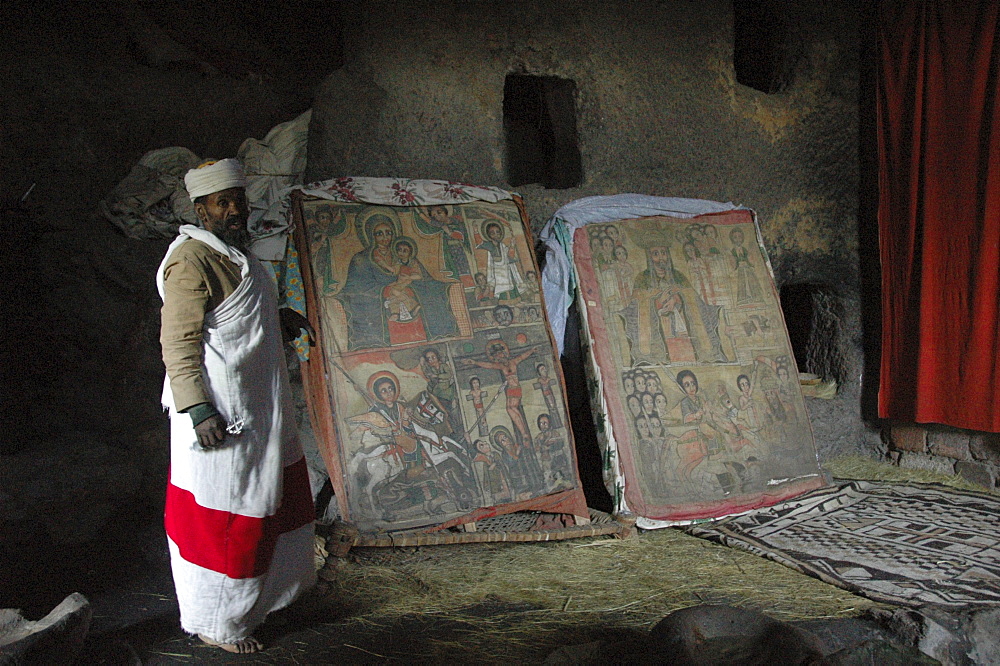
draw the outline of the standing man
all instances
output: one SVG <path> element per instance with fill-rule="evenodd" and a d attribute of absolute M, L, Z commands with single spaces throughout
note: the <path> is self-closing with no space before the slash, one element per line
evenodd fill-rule
<path fill-rule="evenodd" d="M 290 309 L 277 310 L 277 293 L 270 276 L 248 249 L 246 181 L 241 163 L 234 159 L 207 163 L 186 173 L 185 184 L 202 226 L 182 225 L 156 275 L 162 302 L 161 342 L 166 372 L 163 401 L 171 420 L 171 459 L 165 506 L 165 524 L 183 630 L 234 654 L 257 652 L 264 647 L 252 634 L 270 612 L 288 605 L 315 582 L 313 523 L 315 515 L 302 448 L 297 435 L 281 335 L 298 335 L 300 327 L 312 332 L 306 320 Z"/>

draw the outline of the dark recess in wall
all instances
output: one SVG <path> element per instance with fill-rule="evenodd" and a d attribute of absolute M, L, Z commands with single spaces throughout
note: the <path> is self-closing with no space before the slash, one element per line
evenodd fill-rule
<path fill-rule="evenodd" d="M 511 74 L 506 77 L 504 89 L 503 114 L 507 145 L 506 165 L 508 183 L 515 187 L 528 184 L 539 183 L 549 189 L 563 189 L 580 186 L 582 179 L 582 163 L 577 141 L 575 106 L 576 85 L 572 80 L 555 77 L 546 77 L 518 74 Z"/>
<path fill-rule="evenodd" d="M 767 0 L 734 0 L 734 50 L 733 61 L 737 82 L 769 94 L 781 91 L 791 83 L 791 74 L 789 46 L 789 31 L 782 13 Z"/>

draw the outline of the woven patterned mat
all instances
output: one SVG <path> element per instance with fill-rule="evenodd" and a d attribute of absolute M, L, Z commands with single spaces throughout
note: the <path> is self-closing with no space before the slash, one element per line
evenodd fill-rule
<path fill-rule="evenodd" d="M 872 599 L 911 606 L 933 605 L 956 608 L 1000 603 L 1000 497 L 928 484 L 895 484 L 856 481 L 844 482 L 769 508 L 712 523 L 702 523 L 685 528 L 688 533 L 763 556 L 834 585 Z"/>

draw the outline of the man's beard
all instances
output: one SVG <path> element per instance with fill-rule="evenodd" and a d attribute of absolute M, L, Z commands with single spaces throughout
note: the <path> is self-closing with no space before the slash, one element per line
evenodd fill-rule
<path fill-rule="evenodd" d="M 221 234 L 216 234 L 227 244 L 244 253 L 248 251 L 251 240 L 251 236 L 244 225 L 237 229 L 231 229 L 227 227 L 223 230 Z"/>
<path fill-rule="evenodd" d="M 653 274 L 657 280 L 672 282 L 673 280 L 673 274 L 671 262 L 655 262 L 653 265 Z"/>

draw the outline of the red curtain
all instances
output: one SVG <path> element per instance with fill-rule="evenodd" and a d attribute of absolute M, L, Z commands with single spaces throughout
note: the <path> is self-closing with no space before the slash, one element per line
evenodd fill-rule
<path fill-rule="evenodd" d="M 881 0 L 878 21 L 879 228 L 882 276 L 883 328 L 879 413 L 883 417 L 914 422 L 931 422 L 984 431 L 1000 432 L 1000 112 L 996 103 L 1000 92 L 1000 3 L 994 0 Z"/>

